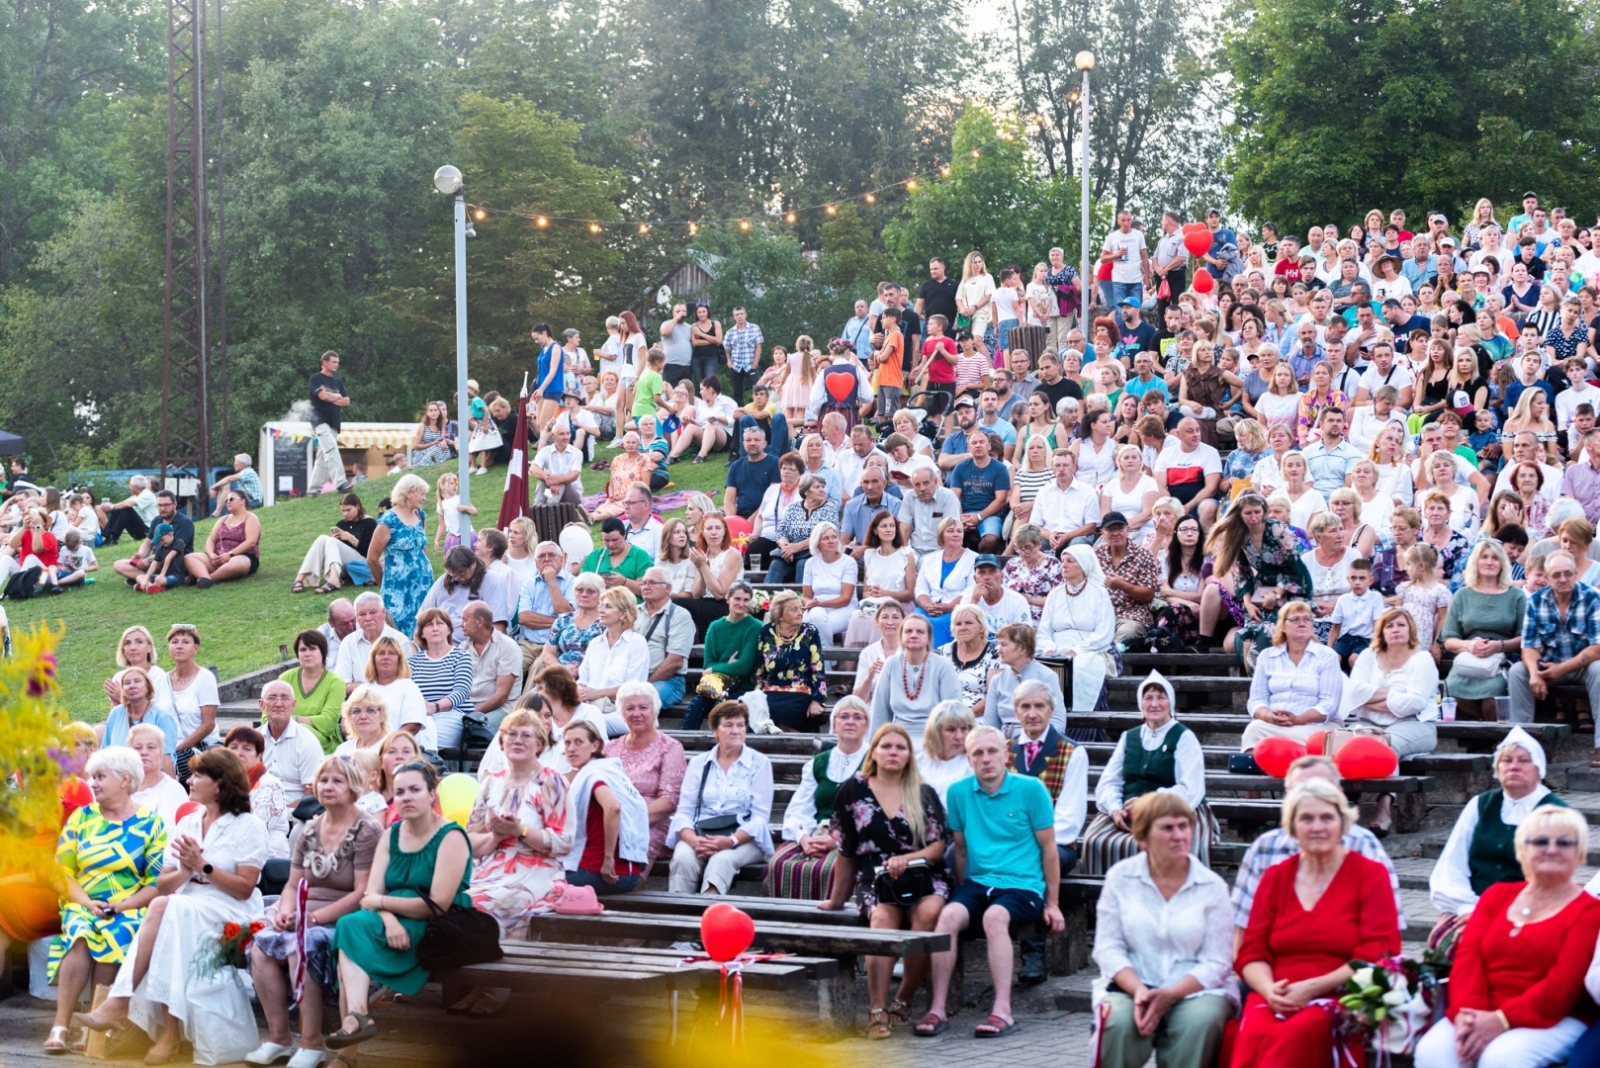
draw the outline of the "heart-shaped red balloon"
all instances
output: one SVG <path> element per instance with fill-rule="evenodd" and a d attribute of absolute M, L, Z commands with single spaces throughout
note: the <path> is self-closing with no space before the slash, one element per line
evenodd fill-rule
<path fill-rule="evenodd" d="M 857 381 L 853 370 L 830 370 L 825 377 L 825 386 L 829 394 L 837 401 L 842 403 L 852 398 L 855 393 Z"/>
<path fill-rule="evenodd" d="M 199 803 L 194 801 L 187 801 L 180 804 L 176 810 L 174 818 L 175 823 L 180 822 L 188 815 L 200 809 Z"/>
<path fill-rule="evenodd" d="M 753 534 L 753 528 L 749 520 L 739 516 L 735 515 L 726 517 L 724 521 L 727 528 L 730 543 L 739 544 L 742 537 L 746 544 Z"/>
<path fill-rule="evenodd" d="M 1395 774 L 1398 766 L 1398 757 L 1395 751 L 1375 737 L 1357 737 L 1344 744 L 1335 756 L 1334 761 L 1342 777 L 1349 779 L 1366 779 L 1387 777 Z"/>
<path fill-rule="evenodd" d="M 700 921 L 701 941 L 708 956 L 715 961 L 725 963 L 740 955 L 753 943 L 755 932 L 754 922 L 748 914 L 730 904 L 719 902 L 706 909 Z"/>
<path fill-rule="evenodd" d="M 1202 269 L 1198 271 L 1191 284 L 1193 290 L 1200 293 L 1210 293 L 1215 287 L 1215 281 L 1210 272 Z"/>
<path fill-rule="evenodd" d="M 1306 754 L 1306 746 L 1290 738 L 1275 737 L 1262 740 L 1253 750 L 1257 765 L 1268 775 L 1280 779 L 1284 777 L 1293 761 Z"/>
<path fill-rule="evenodd" d="M 1183 242 L 1185 247 L 1190 254 L 1196 256 L 1204 255 L 1210 250 L 1212 243 L 1211 233 L 1203 228 L 1202 229 L 1190 231 L 1184 235 Z"/>

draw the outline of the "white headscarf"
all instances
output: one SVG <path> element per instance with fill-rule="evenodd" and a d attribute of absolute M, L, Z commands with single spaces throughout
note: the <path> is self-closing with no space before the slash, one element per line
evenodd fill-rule
<path fill-rule="evenodd" d="M 1494 757 L 1496 765 L 1501 751 L 1512 746 L 1519 746 L 1528 752 L 1537 768 L 1542 781 L 1547 775 L 1547 764 L 1546 755 L 1540 743 L 1521 727 L 1517 726 L 1512 728 L 1495 748 Z"/>
<path fill-rule="evenodd" d="M 1157 686 L 1164 690 L 1169 700 L 1169 714 L 1175 720 L 1176 706 L 1175 691 L 1171 683 L 1156 670 L 1152 670 L 1148 676 L 1138 686 L 1136 690 L 1136 711 L 1142 711 L 1142 699 L 1144 691 L 1153 686 Z"/>
<path fill-rule="evenodd" d="M 1065 554 L 1071 555 L 1083 571 L 1090 585 L 1097 586 L 1104 588 L 1105 584 L 1104 574 L 1093 551 L 1090 547 L 1081 545 L 1071 545 L 1065 550 Z"/>

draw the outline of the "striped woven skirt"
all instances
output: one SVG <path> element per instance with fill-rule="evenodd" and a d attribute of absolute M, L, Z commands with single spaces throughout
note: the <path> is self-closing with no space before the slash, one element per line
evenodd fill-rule
<path fill-rule="evenodd" d="M 1074 874 L 1083 875 L 1104 875 L 1118 862 L 1136 856 L 1139 851 L 1138 843 L 1131 833 L 1122 830 L 1106 815 L 1098 813 L 1082 836 L 1078 868 Z M 1193 837 L 1191 852 L 1209 868 L 1209 854 L 1211 846 L 1220 841 L 1220 826 L 1207 805 L 1202 802 L 1196 813 L 1199 825 Z"/>
<path fill-rule="evenodd" d="M 769 864 L 765 885 L 769 897 L 794 900 L 822 900 L 827 896 L 838 852 L 834 849 L 821 858 L 807 857 L 796 842 L 784 842 L 777 849 Z"/>

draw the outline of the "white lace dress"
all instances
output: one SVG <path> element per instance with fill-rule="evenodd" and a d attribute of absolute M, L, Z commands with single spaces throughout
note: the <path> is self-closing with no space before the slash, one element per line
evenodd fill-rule
<path fill-rule="evenodd" d="M 225 966 L 209 975 L 201 965 L 228 922 L 243 925 L 262 918 L 263 906 L 259 889 L 241 901 L 195 875 L 169 897 L 144 981 L 134 990 L 131 967 L 120 969 L 111 991 L 112 997 L 130 997 L 129 1019 L 155 1038 L 164 1024 L 157 1005 L 182 1021 L 184 1038 L 194 1044 L 196 1064 L 219 1064 L 243 1059 L 259 1041 L 245 975 Z M 201 841 L 207 863 L 230 874 L 242 867 L 260 868 L 268 858 L 267 828 L 253 813 L 219 816 L 202 835 L 203 809 L 184 816 L 170 837 L 165 863 L 168 871 L 178 869 L 177 840 L 184 835 Z M 126 959 L 135 960 L 143 927 L 129 948 Z"/>

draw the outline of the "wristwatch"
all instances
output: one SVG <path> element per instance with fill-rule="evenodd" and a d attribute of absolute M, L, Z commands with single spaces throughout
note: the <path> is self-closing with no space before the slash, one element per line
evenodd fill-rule
<path fill-rule="evenodd" d="M 214 872 L 214 866 L 208 862 L 203 865 L 202 869 L 202 874 L 209 876 Z"/>

